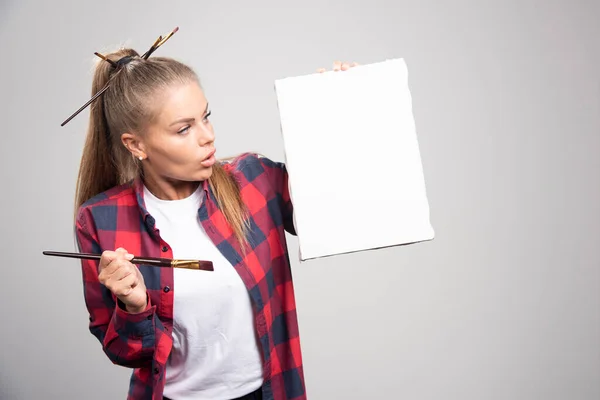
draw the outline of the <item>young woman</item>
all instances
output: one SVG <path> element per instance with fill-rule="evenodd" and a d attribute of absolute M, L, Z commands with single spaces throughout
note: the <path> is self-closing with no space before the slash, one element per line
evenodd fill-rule
<path fill-rule="evenodd" d="M 306 398 L 294 294 L 284 231 L 295 234 L 285 165 L 247 152 L 229 161 L 217 161 L 215 154 L 215 135 L 209 117 L 211 112 L 197 76 L 191 68 L 173 59 L 142 56 L 132 49 L 124 49 L 107 56 L 97 65 L 93 80 L 93 94 L 109 86 L 91 105 L 89 127 L 81 161 L 76 193 L 76 235 L 81 252 L 102 253 L 101 262 L 82 260 L 85 302 L 90 316 L 89 328 L 113 364 L 133 368 L 128 399 L 251 399 L 298 400 Z M 129 262 L 135 254 L 140 256 L 208 260 L 213 261 L 214 271 L 204 271 L 136 265 Z M 333 70 L 346 70 L 350 65 L 336 62 Z"/>

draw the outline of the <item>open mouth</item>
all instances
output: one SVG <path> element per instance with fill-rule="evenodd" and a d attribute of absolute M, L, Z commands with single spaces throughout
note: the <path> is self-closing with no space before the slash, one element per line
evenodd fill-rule
<path fill-rule="evenodd" d="M 205 167 L 211 167 L 216 161 L 215 155 L 216 151 L 217 150 L 212 150 L 207 156 L 200 164 Z"/>

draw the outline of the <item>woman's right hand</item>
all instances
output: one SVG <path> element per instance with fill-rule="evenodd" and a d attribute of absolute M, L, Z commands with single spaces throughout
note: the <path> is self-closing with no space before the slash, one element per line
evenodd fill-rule
<path fill-rule="evenodd" d="M 124 303 L 129 313 L 140 313 L 147 307 L 147 300 L 146 287 L 144 281 L 143 276 L 137 267 L 129 261 L 135 257 L 122 248 L 113 251 L 105 251 L 102 253 L 99 265 L 99 281 Z"/>

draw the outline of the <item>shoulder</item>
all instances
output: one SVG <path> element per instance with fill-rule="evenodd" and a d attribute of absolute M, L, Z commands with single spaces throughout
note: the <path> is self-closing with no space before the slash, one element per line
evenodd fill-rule
<path fill-rule="evenodd" d="M 96 206 L 105 205 L 112 202 L 117 202 L 124 197 L 135 197 L 133 182 L 129 182 L 124 184 L 111 188 L 92 197 L 83 203 L 81 207 L 90 208 Z"/>
<path fill-rule="evenodd" d="M 259 178 L 269 179 L 272 175 L 274 171 L 280 171 L 285 170 L 285 164 L 282 162 L 278 162 L 271 159 L 260 154 L 251 152 L 246 152 L 232 158 L 221 161 L 224 169 L 233 175 L 248 182 L 252 182 Z"/>
<path fill-rule="evenodd" d="M 221 161 L 223 166 L 227 169 L 238 171 L 239 170 L 243 170 L 249 168 L 254 169 L 279 167 L 284 165 L 282 162 L 278 162 L 258 153 L 250 152 L 246 152 L 234 157 L 226 159 Z"/>
<path fill-rule="evenodd" d="M 113 187 L 92 197 L 83 203 L 79 208 L 77 216 L 78 222 L 83 223 L 90 219 L 96 219 L 101 216 L 104 220 L 112 214 L 116 216 L 118 207 L 120 208 L 133 205 L 137 203 L 133 182 L 129 182 L 124 184 Z"/>

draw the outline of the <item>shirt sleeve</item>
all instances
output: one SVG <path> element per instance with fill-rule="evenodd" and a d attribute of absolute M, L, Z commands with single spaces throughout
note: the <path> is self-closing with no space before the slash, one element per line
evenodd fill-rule
<path fill-rule="evenodd" d="M 89 314 L 89 330 L 100 342 L 105 353 L 113 363 L 125 367 L 136 368 L 151 365 L 155 349 L 156 337 L 156 331 L 162 324 L 156 313 L 156 306 L 152 305 L 150 297 L 147 293 L 148 304 L 144 312 L 136 314 L 131 314 L 126 311 L 124 304 L 117 299 L 98 279 L 98 261 L 92 260 L 81 260 L 85 304 Z M 80 252 L 101 254 L 102 250 L 98 242 L 90 210 L 81 209 L 76 220 L 76 238 Z"/>
<path fill-rule="evenodd" d="M 289 190 L 289 177 L 285 163 L 273 161 L 266 157 L 258 156 L 258 159 L 263 169 L 270 184 L 279 200 L 280 209 L 282 213 L 282 219 L 285 230 L 292 235 L 296 235 L 296 231 L 294 221 L 294 209 Z"/>

